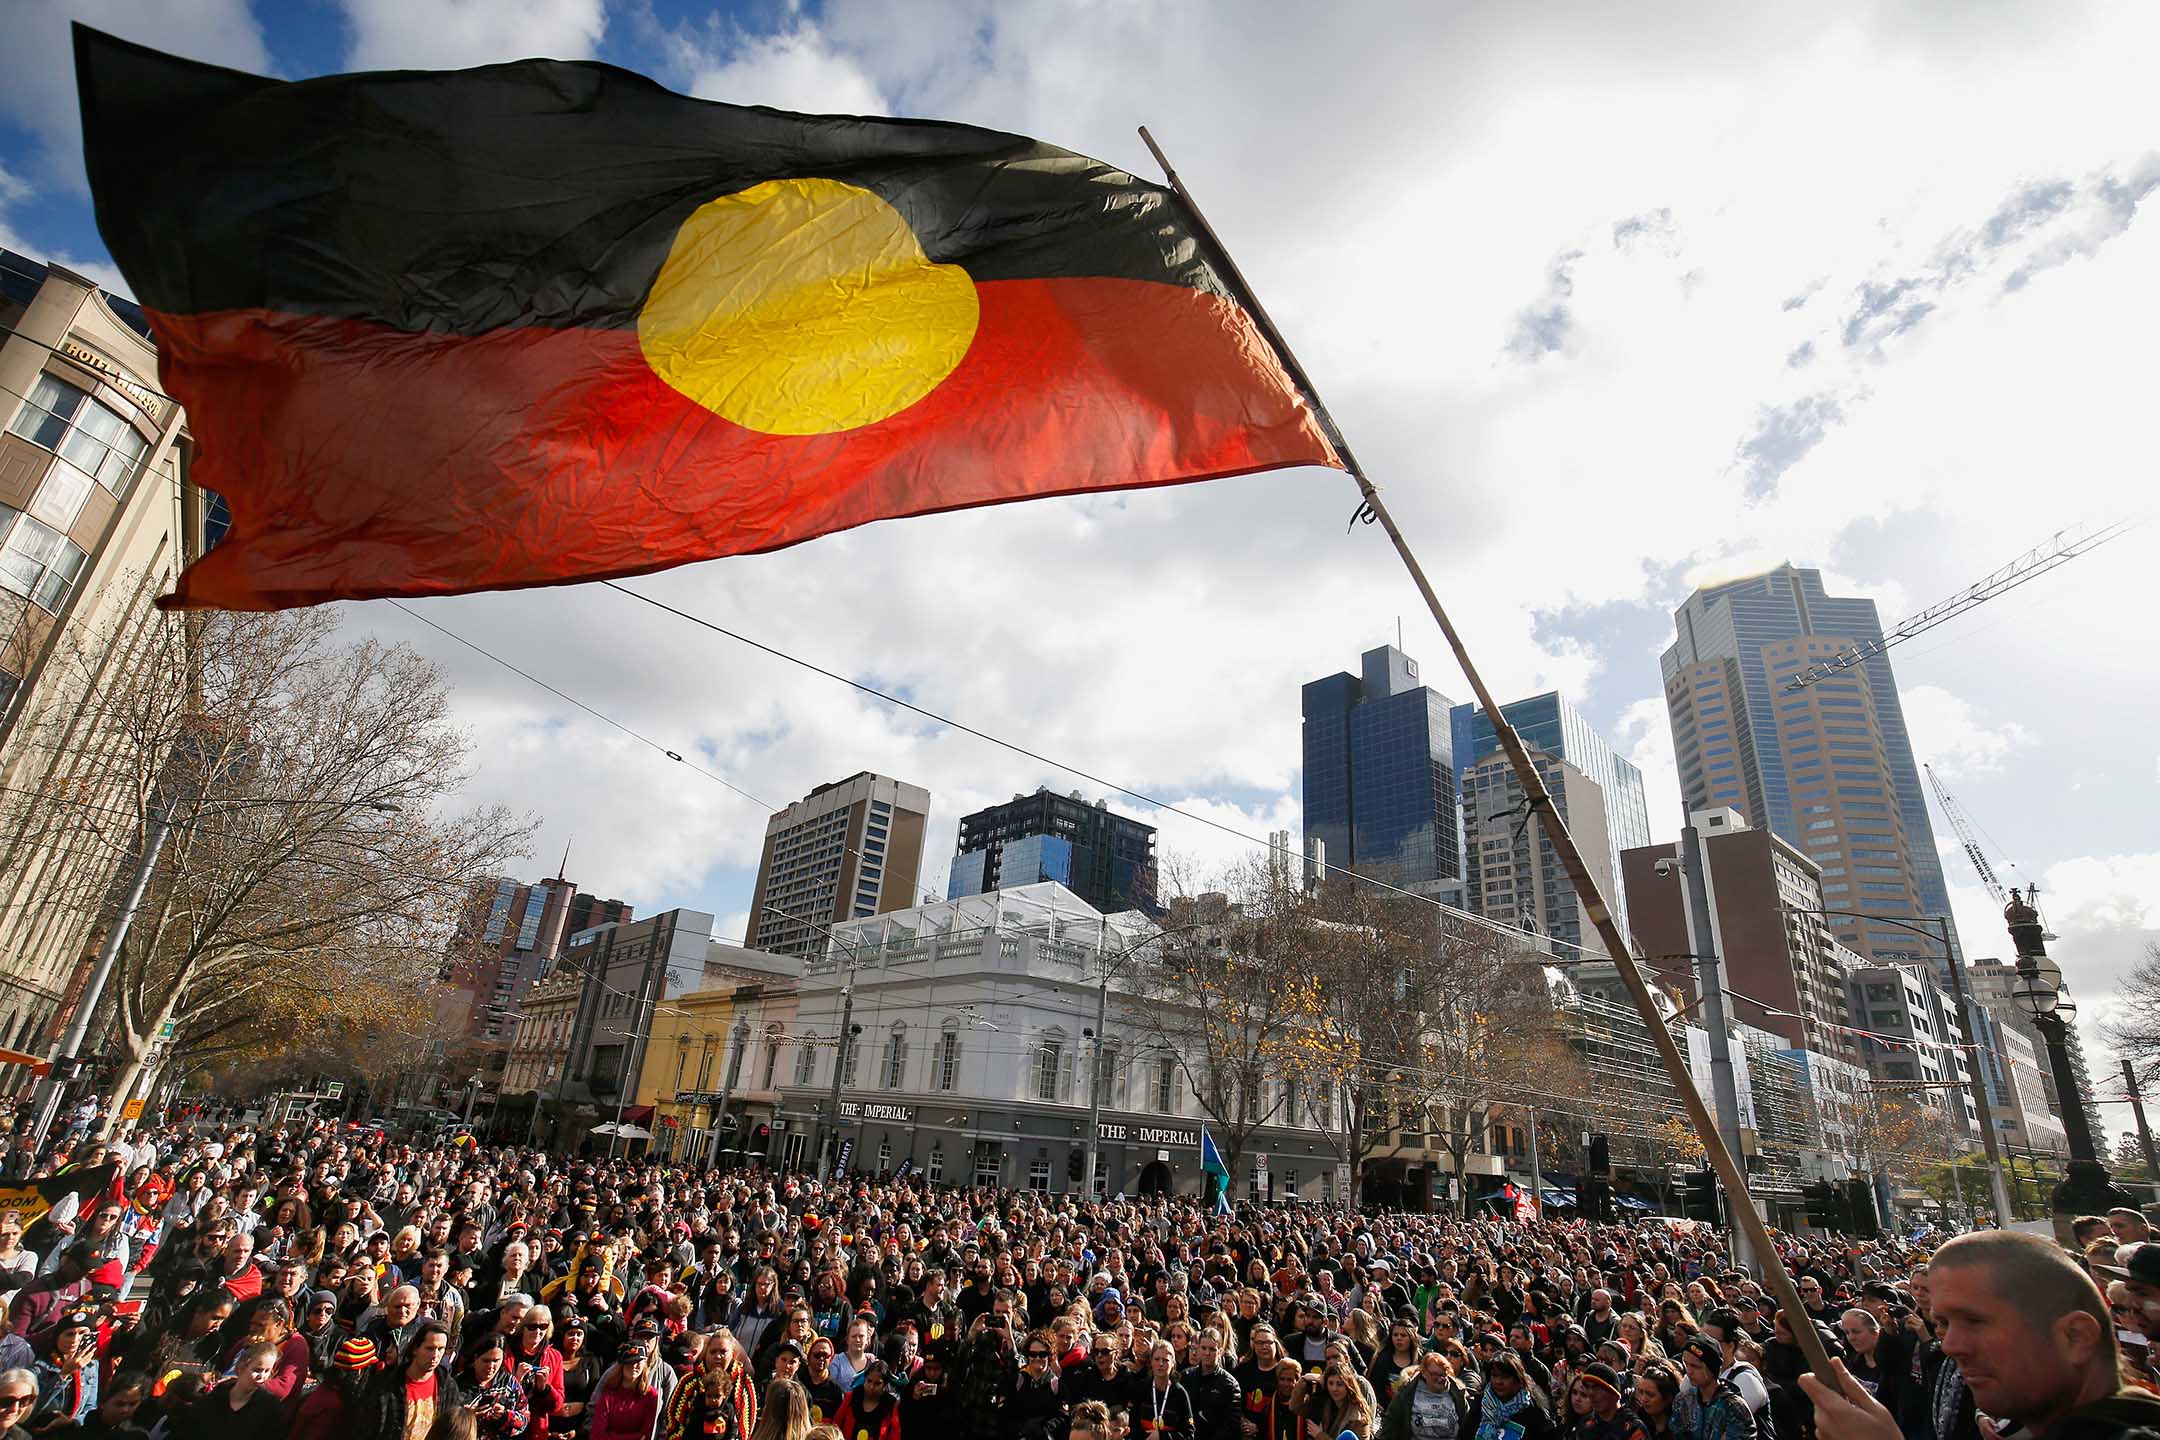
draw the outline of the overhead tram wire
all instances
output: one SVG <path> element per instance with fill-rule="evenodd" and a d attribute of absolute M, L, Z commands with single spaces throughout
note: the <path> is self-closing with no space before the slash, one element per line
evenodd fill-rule
<path fill-rule="evenodd" d="M 599 584 L 701 627 L 906 711 L 1130 798 L 1157 811 L 1208 827 L 1256 847 L 1272 851 L 1272 843 L 1235 827 L 1171 803 L 919 705 L 608 579 Z M 1543 935 L 1469 912 L 1442 901 L 1338 866 L 1326 865 L 1326 870 L 1398 897 L 1427 904 L 1445 913 L 1491 931 L 1547 945 L 1564 946 L 1591 957 L 1591 947 Z"/>
<path fill-rule="evenodd" d="M 1272 849 L 1269 842 L 1203 815 L 1182 808 L 927 709 L 607 580 L 598 583 L 768 654 L 933 721 L 1055 769 L 1115 791 L 1159 811 L 1212 828 L 1260 849 Z M 389 605 L 672 760 L 685 765 L 772 814 L 777 808 L 673 749 L 619 721 L 398 600 L 390 598 Z M 1428 905 L 1451 917 L 1496 934 L 1578 952 L 1575 957 L 1546 956 L 1544 963 L 1566 966 L 1601 956 L 1589 946 L 1539 934 L 1460 909 L 1440 900 L 1329 864 L 1328 871 L 1405 899 Z M 848 851 L 862 858 L 860 850 L 847 846 Z"/>

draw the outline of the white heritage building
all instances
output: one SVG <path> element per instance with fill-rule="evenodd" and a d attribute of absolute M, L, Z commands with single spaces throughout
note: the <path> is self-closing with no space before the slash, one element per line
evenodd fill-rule
<path fill-rule="evenodd" d="M 1139 1015 L 1152 1001 L 1127 978 L 1155 954 L 1156 923 L 1137 911 L 1104 916 L 1057 882 L 1040 882 L 835 925 L 824 953 L 805 958 L 794 1032 L 779 1039 L 780 1093 L 775 1150 L 788 1164 L 812 1164 L 833 1138 L 827 1122 L 836 1057 L 842 1066 L 838 1134 L 850 1170 L 874 1173 L 906 1166 L 937 1183 L 995 1185 L 1065 1194 L 1082 1191 L 1091 1096 L 1089 1061 L 1099 1054 L 1102 1076 L 1098 1194 L 1198 1193 L 1201 1187 L 1200 1139 L 1204 1115 L 1179 1057 Z M 1295 1123 L 1263 1126 L 1236 1163 L 1231 1192 L 1237 1198 L 1332 1200 L 1347 1186 L 1339 1141 L 1307 1100 Z M 851 995 L 851 1038 L 844 1052 L 835 1042 Z"/>

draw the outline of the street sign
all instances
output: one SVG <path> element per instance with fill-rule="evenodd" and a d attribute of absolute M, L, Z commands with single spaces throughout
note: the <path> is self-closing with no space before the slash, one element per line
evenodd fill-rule
<path fill-rule="evenodd" d="M 324 1096 L 329 1099 L 338 1099 L 342 1097 L 344 1086 L 342 1082 L 328 1082 L 324 1088 Z"/>
<path fill-rule="evenodd" d="M 168 1020 L 162 1023 L 159 1028 L 157 1038 L 161 1040 L 169 1040 L 173 1038 L 176 1026 L 176 1022 Z"/>
<path fill-rule="evenodd" d="M 142 1098 L 134 1098 L 129 1100 L 124 1104 L 121 1115 L 122 1122 L 132 1122 L 140 1119 L 146 1105 Z"/>

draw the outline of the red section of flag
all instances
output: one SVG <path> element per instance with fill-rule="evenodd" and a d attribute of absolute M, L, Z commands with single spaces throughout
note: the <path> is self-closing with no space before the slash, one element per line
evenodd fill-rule
<path fill-rule="evenodd" d="M 467 592 L 639 574 L 691 561 L 774 549 L 875 520 L 1050 495 L 1178 483 L 1292 465 L 1338 463 L 1313 418 L 1241 307 L 1191 288 L 1143 281 L 1059 278 L 981 283 L 977 339 L 957 369 L 922 401 L 885 421 L 829 436 L 775 437 L 746 430 L 694 404 L 654 376 L 631 330 L 508 328 L 473 336 L 410 332 L 357 321 L 264 310 L 154 316 L 166 386 L 186 405 L 199 456 L 192 478 L 227 498 L 234 518 L 228 539 L 186 572 L 167 604 L 261 610 L 346 598 Z"/>

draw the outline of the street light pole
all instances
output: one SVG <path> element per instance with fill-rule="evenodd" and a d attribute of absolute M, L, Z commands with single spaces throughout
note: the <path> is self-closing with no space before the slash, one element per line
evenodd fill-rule
<path fill-rule="evenodd" d="M 2100 1212 L 2127 1201 L 2099 1159 L 2067 1049 L 2067 1028 L 2074 1009 L 2042 967 L 2048 960 L 2045 944 L 2046 934 L 2028 894 L 2013 889 L 2003 915 L 2014 946 L 2019 987 L 2014 997 L 2026 1006 L 2049 1052 L 2050 1067 L 2055 1078 L 2070 1154 L 2063 1180 L 2050 1195 L 2057 1234 L 2067 1242 L 2073 1216 Z M 2047 971 L 2059 974 L 2050 963 Z"/>
<path fill-rule="evenodd" d="M 836 1179 L 839 1165 L 842 1126 L 840 1108 L 840 1098 L 845 1068 L 852 1050 L 852 1013 L 854 1000 L 855 968 L 851 966 L 849 982 L 842 987 L 843 1009 L 839 1027 L 827 1118 L 832 1146 L 831 1160 L 825 1168 L 826 1177 Z M 820 1135 L 821 1152 L 825 1137 Z"/>
<path fill-rule="evenodd" d="M 849 980 L 842 988 L 843 1010 L 836 1047 L 833 1079 L 829 1094 L 829 1114 L 820 1117 L 820 1133 L 814 1137 L 813 1155 L 822 1155 L 826 1126 L 831 1130 L 833 1169 L 836 1173 L 842 1127 L 839 1111 L 842 1075 L 853 1036 L 853 992 L 861 967 L 861 957 L 857 947 L 828 926 L 793 914 L 769 903 L 763 908 L 768 912 L 811 928 L 837 947 L 849 958 Z"/>
<path fill-rule="evenodd" d="M 1737 1167 L 1745 1169 L 1737 1091 L 1726 1016 L 1724 985 L 1713 926 L 1706 855 L 1692 820 L 1681 829 L 1680 854 L 1687 890 L 1690 950 L 1695 959 L 1704 1020 L 1709 1036 L 1714 1101 L 1720 1134 Z M 1733 1227 L 1734 1259 L 1746 1262 L 1746 1229 L 1735 1216 Z M 1744 1196 L 1732 1195 L 1727 1198 L 1735 1206 L 1747 1203 Z"/>
<path fill-rule="evenodd" d="M 1090 1059 L 1091 1077 L 1089 1114 L 1085 1147 L 1084 1193 L 1092 1197 L 1100 1161 L 1100 1132 L 1104 1070 L 1102 1059 L 1106 1039 L 1107 993 L 1111 979 L 1127 964 L 1137 958 L 1148 945 L 1158 944 L 1174 935 L 1207 927 L 1204 922 L 1158 930 L 1138 943 L 1125 949 L 1115 961 L 1105 959 L 1098 984 L 1098 1002 L 1093 1033 L 1093 1047 Z"/>
<path fill-rule="evenodd" d="M 1093 1048 L 1090 1058 L 1091 1076 L 1089 1117 L 1087 1124 L 1085 1150 L 1085 1168 L 1082 1179 L 1084 1195 L 1092 1198 L 1099 1164 L 1103 1074 L 1103 1056 L 1107 1007 L 1107 992 L 1113 968 L 1106 964 L 1098 986 L 1098 1004 L 1095 1018 Z"/>
<path fill-rule="evenodd" d="M 139 860 L 117 914 L 100 947 L 95 964 L 63 1038 L 40 1087 L 33 1133 L 33 1153 L 42 1147 L 56 1113 L 71 1065 L 80 1052 L 104 989 L 151 882 L 159 858 L 174 825 L 169 805 L 161 799 L 154 804 Z"/>

